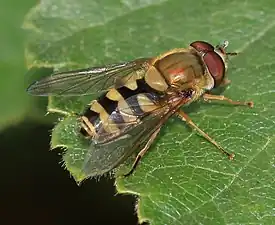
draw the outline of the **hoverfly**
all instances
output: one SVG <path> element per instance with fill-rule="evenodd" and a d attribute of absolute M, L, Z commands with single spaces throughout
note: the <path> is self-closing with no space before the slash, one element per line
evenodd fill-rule
<path fill-rule="evenodd" d="M 254 103 L 234 101 L 223 96 L 209 94 L 209 91 L 222 85 L 226 85 L 230 82 L 225 76 L 227 65 L 228 56 L 238 54 L 225 52 L 229 41 L 223 42 L 215 47 L 205 41 L 195 41 L 187 48 L 174 49 L 153 58 L 140 58 L 132 61 L 98 67 L 55 73 L 51 76 L 44 78 L 31 84 L 27 91 L 31 94 L 40 96 L 57 95 L 65 96 L 74 95 L 87 95 L 97 93 L 101 94 L 99 98 L 91 102 L 84 113 L 79 116 L 81 126 L 80 133 L 90 140 L 90 146 L 83 164 L 83 170 L 87 176 L 91 177 L 104 174 L 120 165 L 133 153 L 139 151 L 130 171 L 125 176 L 129 175 L 134 171 L 140 160 L 148 150 L 164 124 L 171 116 L 176 115 L 219 149 L 232 160 L 234 155 L 227 152 L 216 142 L 192 122 L 186 113 L 180 109 L 182 105 L 187 105 L 198 99 L 226 101 L 234 105 L 245 105 L 252 107 Z"/>

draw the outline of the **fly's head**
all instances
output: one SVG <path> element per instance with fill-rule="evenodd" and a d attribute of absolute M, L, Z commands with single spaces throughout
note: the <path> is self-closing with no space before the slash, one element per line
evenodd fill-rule
<path fill-rule="evenodd" d="M 220 44 L 215 47 L 212 45 L 206 42 L 202 41 L 196 41 L 190 44 L 190 46 L 194 48 L 201 57 L 202 60 L 208 71 L 209 79 L 207 80 L 207 84 L 205 85 L 205 89 L 210 90 L 213 88 L 215 88 L 225 84 L 229 83 L 229 79 L 226 79 L 225 75 L 227 68 L 228 55 L 235 55 L 238 53 L 230 53 L 226 52 L 226 49 L 229 43 L 228 41 L 224 41 Z"/>

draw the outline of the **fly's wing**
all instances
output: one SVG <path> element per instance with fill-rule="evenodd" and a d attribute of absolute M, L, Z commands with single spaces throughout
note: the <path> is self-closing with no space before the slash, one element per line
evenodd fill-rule
<path fill-rule="evenodd" d="M 174 114 L 177 109 L 182 105 L 184 100 L 179 100 L 177 104 L 175 101 L 173 106 L 166 104 L 159 105 L 152 111 L 141 114 L 135 119 L 131 114 L 128 114 L 129 118 L 128 122 L 120 122 L 120 132 L 109 133 L 107 134 L 99 129 L 99 136 L 96 141 L 91 143 L 90 148 L 83 164 L 83 171 L 86 175 L 91 177 L 103 174 L 111 170 L 123 162 L 128 157 L 138 150 L 141 150 L 150 138 L 154 131 L 163 125 L 170 116 Z M 116 114 L 124 112 L 124 120 L 127 119 L 127 113 L 129 109 L 125 108 L 115 112 L 110 115 L 109 126 L 118 124 L 115 120 Z M 187 97 L 186 102 L 191 98 Z"/>
<path fill-rule="evenodd" d="M 110 171 L 121 163 L 136 150 L 144 145 L 149 139 L 153 132 L 152 126 L 156 127 L 160 119 L 156 117 L 148 116 L 148 121 L 136 124 L 128 133 L 123 133 L 113 140 L 106 143 L 102 144 L 91 143 L 89 150 L 84 162 L 83 167 L 83 171 L 86 175 L 91 177 L 103 174 Z"/>
<path fill-rule="evenodd" d="M 164 123 L 161 118 L 164 116 L 159 112 L 158 114 L 145 116 L 142 121 L 134 123 L 128 124 L 123 125 L 128 128 L 118 135 L 114 134 L 115 138 L 103 143 L 92 142 L 91 144 L 83 165 L 83 171 L 86 175 L 91 177 L 103 174 L 111 170 L 117 166 L 121 163 L 136 150 L 143 147 L 149 139 L 156 127 L 160 127 L 160 123 Z M 103 134 L 101 138 L 105 139 Z"/>
<path fill-rule="evenodd" d="M 55 73 L 48 77 L 42 78 L 42 79 L 31 84 L 27 90 L 30 94 L 35 95 L 41 96 L 56 95 L 61 95 L 72 96 L 94 94 L 102 92 L 107 90 L 113 87 L 119 87 L 124 85 L 123 78 L 126 77 L 129 79 L 133 76 L 143 76 L 147 69 L 146 63 L 150 58 L 141 58 L 136 60 L 117 64 L 107 65 L 103 67 L 95 67 L 78 70 L 56 73 Z"/>
<path fill-rule="evenodd" d="M 137 129 L 139 133 L 140 129 L 144 126 L 148 126 L 148 125 L 152 127 L 153 123 L 158 123 L 161 118 L 169 109 L 169 104 L 160 105 L 161 97 L 153 93 L 144 93 L 140 94 L 134 95 L 124 100 L 119 101 L 116 109 L 109 116 L 106 121 L 101 122 L 98 126 L 97 137 L 93 140 L 98 144 L 104 144 L 110 142 L 115 139 L 120 138 L 125 132 L 125 134 L 129 132 L 133 129 Z M 142 96 L 147 96 L 141 100 L 140 100 Z"/>

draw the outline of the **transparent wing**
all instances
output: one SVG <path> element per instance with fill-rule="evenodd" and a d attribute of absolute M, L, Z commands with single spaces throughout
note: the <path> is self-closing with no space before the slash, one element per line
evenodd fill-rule
<path fill-rule="evenodd" d="M 107 120 L 100 124 L 97 133 L 96 143 L 103 143 L 108 142 L 129 131 L 140 124 L 145 124 L 148 120 L 148 124 L 150 124 L 152 118 L 159 119 L 165 112 L 169 110 L 169 106 L 167 103 L 162 105 L 160 102 L 163 101 L 160 96 L 153 93 L 145 93 L 141 94 L 134 95 L 126 99 L 119 102 L 117 108 L 112 112 Z M 146 96 L 146 98 L 139 98 L 142 96 Z"/>
<path fill-rule="evenodd" d="M 83 171 L 88 176 L 95 176 L 103 174 L 111 170 L 120 164 L 134 152 L 140 150 L 148 141 L 153 133 L 166 122 L 169 117 L 174 114 L 179 107 L 184 104 L 184 99 L 182 99 L 177 102 L 175 100 L 173 105 L 169 104 L 158 105 L 153 111 L 141 114 L 136 119 L 129 113 L 129 122 L 122 122 L 119 124 L 121 129 L 120 132 L 117 132 L 105 134 L 99 130 L 99 136 L 97 140 L 91 143 L 90 148 L 83 164 Z M 115 112 L 110 115 L 109 126 L 113 125 L 117 125 L 117 123 L 112 122 L 117 115 Z M 125 112 L 124 118 L 127 117 L 127 108 L 120 110 Z M 186 98 L 186 102 L 190 101 L 191 96 Z"/>
<path fill-rule="evenodd" d="M 125 84 L 121 81 L 123 77 L 129 76 L 129 80 L 131 76 L 141 76 L 145 73 L 146 69 L 145 63 L 150 59 L 146 58 L 141 58 L 136 60 L 117 64 L 107 65 L 103 67 L 95 67 L 78 70 L 56 73 L 37 81 L 30 85 L 27 90 L 30 94 L 35 95 L 43 96 L 54 95 L 67 95 L 69 96 L 93 94 L 108 90 L 112 87 L 119 87 Z"/>
<path fill-rule="evenodd" d="M 138 122 L 127 126 L 127 132 L 124 132 L 119 135 L 116 135 L 116 138 L 104 143 L 96 143 L 92 142 L 90 146 L 89 150 L 85 158 L 83 166 L 83 171 L 86 175 L 91 177 L 103 174 L 111 170 L 117 166 L 125 160 L 129 156 L 135 151 L 144 146 L 149 139 L 155 129 L 155 127 L 160 126 L 161 119 L 161 115 L 149 115 L 143 119 L 142 122 Z"/>

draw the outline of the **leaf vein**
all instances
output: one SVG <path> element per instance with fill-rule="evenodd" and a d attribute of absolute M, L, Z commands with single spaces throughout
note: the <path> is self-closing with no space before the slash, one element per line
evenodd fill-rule
<path fill-rule="evenodd" d="M 190 214 L 195 211 L 199 209 L 206 204 L 210 202 L 214 202 L 215 199 L 231 186 L 234 182 L 239 176 L 239 175 L 243 170 L 243 169 L 247 167 L 249 163 L 253 160 L 263 151 L 264 151 L 272 140 L 273 139 L 269 139 L 263 147 L 262 149 L 261 149 L 252 156 L 236 174 L 229 184 L 227 185 L 217 193 L 217 194 L 207 201 L 200 205 L 190 212 L 187 214 Z"/>

